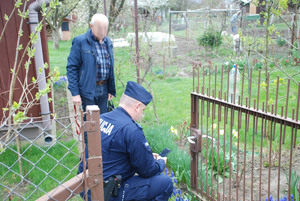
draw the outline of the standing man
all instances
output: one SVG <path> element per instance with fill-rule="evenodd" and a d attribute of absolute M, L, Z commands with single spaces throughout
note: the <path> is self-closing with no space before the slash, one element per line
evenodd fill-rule
<path fill-rule="evenodd" d="M 238 28 L 237 24 L 239 15 L 241 12 L 242 11 L 239 11 L 233 15 L 230 21 L 231 25 L 232 36 L 233 35 L 239 34 L 238 33 Z"/>
<path fill-rule="evenodd" d="M 141 126 L 137 123 L 142 117 L 147 105 L 151 102 L 152 98 L 151 94 L 143 87 L 134 82 L 128 81 L 125 91 L 120 100 L 119 107 L 111 112 L 101 115 L 100 125 L 101 129 L 102 152 L 103 172 L 104 181 L 116 175 L 121 175 L 122 182 L 118 189 L 117 197 L 111 196 L 110 201 L 114 200 L 119 201 L 128 201 L 132 200 L 139 201 L 153 200 L 162 201 L 167 201 L 172 193 L 173 189 L 173 184 L 171 178 L 161 173 L 165 167 L 167 161 L 167 157 L 162 157 L 157 154 L 152 152 L 144 134 Z M 83 165 L 81 161 L 79 168 L 79 173 L 83 171 Z M 90 201 L 90 193 L 88 195 Z M 87 151 L 86 156 L 88 156 Z"/>
<path fill-rule="evenodd" d="M 92 18 L 90 24 L 90 28 L 86 33 L 76 37 L 73 40 L 71 50 L 68 58 L 67 69 L 67 76 L 69 84 L 68 87 L 72 95 L 72 100 L 74 105 L 82 105 L 84 112 L 87 105 L 99 105 L 101 115 L 107 111 L 107 101 L 112 99 L 116 95 L 114 71 L 114 66 L 113 45 L 111 40 L 107 37 L 108 27 L 108 18 L 102 14 L 95 14 Z"/>

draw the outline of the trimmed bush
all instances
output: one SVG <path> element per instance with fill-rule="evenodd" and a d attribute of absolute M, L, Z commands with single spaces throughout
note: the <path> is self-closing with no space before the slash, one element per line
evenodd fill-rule
<path fill-rule="evenodd" d="M 214 47 L 218 47 L 222 44 L 223 40 L 223 39 L 220 33 L 212 29 L 208 30 L 203 34 L 203 35 L 198 38 L 197 39 L 199 45 L 204 47 L 208 47 L 212 49 L 216 48 Z"/>

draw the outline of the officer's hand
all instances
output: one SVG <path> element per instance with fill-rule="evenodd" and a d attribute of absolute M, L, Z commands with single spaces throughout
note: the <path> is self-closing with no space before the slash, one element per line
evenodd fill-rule
<path fill-rule="evenodd" d="M 158 160 L 157 159 L 157 156 L 160 154 L 154 153 L 153 154 L 154 159 Z"/>
<path fill-rule="evenodd" d="M 73 104 L 77 106 L 77 105 L 80 106 L 82 102 L 81 99 L 80 95 L 75 95 L 77 96 L 72 96 L 72 100 Z"/>
<path fill-rule="evenodd" d="M 108 94 L 108 101 L 112 100 L 114 97 L 114 96 L 109 93 Z"/>
<path fill-rule="evenodd" d="M 157 160 L 162 159 L 163 159 L 166 165 L 167 162 L 167 157 L 162 157 L 158 155 L 157 158 Z"/>

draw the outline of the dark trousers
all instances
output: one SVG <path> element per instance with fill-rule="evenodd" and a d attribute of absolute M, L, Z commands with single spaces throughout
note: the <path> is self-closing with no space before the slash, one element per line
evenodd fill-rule
<path fill-rule="evenodd" d="M 171 195 L 173 191 L 173 183 L 171 178 L 165 175 L 161 174 L 148 178 L 143 178 L 139 176 L 134 176 L 125 181 L 122 185 L 121 189 L 120 189 L 118 197 L 112 197 L 111 196 L 110 201 L 168 201 L 168 200 Z"/>
<path fill-rule="evenodd" d="M 84 97 L 81 97 L 83 110 L 85 113 L 86 109 L 86 106 L 89 105 L 98 105 L 98 106 L 100 109 L 100 114 L 106 113 L 107 112 L 107 108 L 108 94 L 107 84 L 103 84 L 105 85 L 96 85 L 95 91 L 95 95 L 93 100 L 88 99 Z"/>
<path fill-rule="evenodd" d="M 107 85 L 108 84 L 103 84 L 105 85 L 96 85 L 95 91 L 95 95 L 93 100 L 88 99 L 84 97 L 81 97 L 82 102 L 82 106 L 84 113 L 86 110 L 86 106 L 91 105 L 98 105 L 98 106 L 100 109 L 100 114 L 103 114 L 107 112 L 108 93 Z M 84 132 L 85 138 L 85 142 L 87 145 L 87 134 L 88 133 Z M 86 121 L 86 117 L 84 114 L 84 121 Z"/>
<path fill-rule="evenodd" d="M 170 177 L 163 174 L 160 174 L 155 176 L 147 178 L 143 178 L 139 176 L 134 176 L 125 181 L 122 185 L 119 191 L 118 197 L 113 197 L 111 196 L 109 201 L 167 201 L 171 195 L 173 191 L 173 183 Z M 87 194 L 89 201 L 91 201 L 91 194 L 89 190 Z M 84 198 L 85 194 L 83 191 L 80 195 Z"/>

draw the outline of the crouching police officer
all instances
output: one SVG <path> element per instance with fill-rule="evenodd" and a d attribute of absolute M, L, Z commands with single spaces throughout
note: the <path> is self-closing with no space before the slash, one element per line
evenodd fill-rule
<path fill-rule="evenodd" d="M 124 201 L 135 200 L 143 201 L 148 200 L 167 201 L 173 190 L 173 184 L 171 178 L 160 173 L 165 169 L 167 157 L 161 157 L 157 154 L 152 152 L 143 132 L 142 128 L 136 121 L 140 120 L 147 105 L 151 102 L 152 98 L 151 94 L 143 87 L 134 82 L 129 81 L 121 98 L 119 106 L 114 111 L 101 115 L 100 125 L 101 127 L 102 152 L 103 172 L 104 181 L 116 175 L 122 176 L 122 182 L 118 189 L 120 191 L 110 197 L 110 200 Z M 79 173 L 83 171 L 82 162 L 79 167 Z M 88 195 L 90 201 L 90 193 Z"/>

